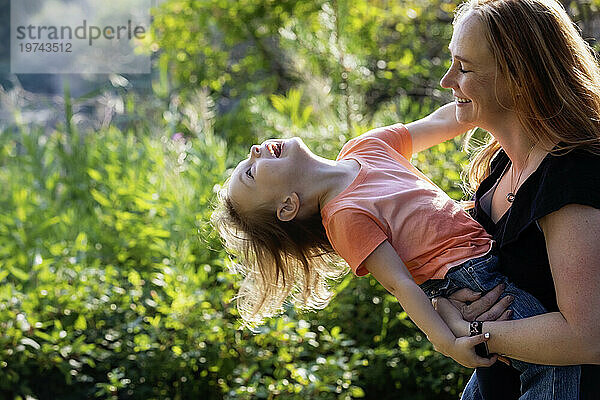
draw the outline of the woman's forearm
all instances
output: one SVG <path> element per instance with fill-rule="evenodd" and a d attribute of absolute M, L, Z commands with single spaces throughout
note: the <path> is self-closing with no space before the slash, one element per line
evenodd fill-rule
<path fill-rule="evenodd" d="M 600 365 L 600 241 L 600 210 L 588 206 L 570 204 L 540 219 L 539 223 L 544 233 L 550 266 L 555 286 L 557 301 L 560 312 L 549 313 L 521 320 L 484 323 L 484 328 L 491 332 L 491 339 L 488 344 L 493 351 L 526 361 L 547 364 L 563 365 L 587 363 Z"/>
<path fill-rule="evenodd" d="M 600 364 L 600 240 L 600 210 L 587 206 L 570 204 L 538 220 L 544 233 L 552 275 L 555 285 L 557 302 L 560 312 L 554 312 L 523 319 L 510 321 L 494 321 L 484 322 L 483 330 L 492 334 L 488 344 L 491 352 L 506 355 L 512 358 L 534 363 L 556 365 L 589 364 Z M 454 319 L 448 323 L 456 334 L 466 335 L 468 331 L 468 323 L 464 322 L 457 328 L 452 312 L 457 313 L 456 309 L 447 308 L 449 302 L 442 301 L 441 305 L 446 311 L 445 320 Z"/>
<path fill-rule="evenodd" d="M 586 328 L 579 327 L 569 323 L 560 312 L 553 312 L 519 320 L 484 322 L 483 328 L 484 332 L 490 332 L 491 336 L 488 345 L 490 352 L 505 355 L 512 358 L 532 363 L 552 365 L 600 364 L 600 346 L 598 340 L 598 333 L 600 329 L 597 325 Z"/>

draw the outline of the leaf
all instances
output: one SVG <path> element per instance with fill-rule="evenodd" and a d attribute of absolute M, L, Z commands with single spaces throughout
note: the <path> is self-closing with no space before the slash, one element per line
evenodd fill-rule
<path fill-rule="evenodd" d="M 101 193 L 95 189 L 90 189 L 90 193 L 95 200 L 102 206 L 107 207 L 111 206 L 112 203 Z"/>
<path fill-rule="evenodd" d="M 60 222 L 60 217 L 56 216 L 53 217 L 45 221 L 41 224 L 40 223 L 39 229 L 41 230 L 56 224 Z"/>
<path fill-rule="evenodd" d="M 35 330 L 34 333 L 35 335 L 44 340 L 49 342 L 53 342 L 53 337 L 48 334 L 44 332 L 39 330 Z"/>
<path fill-rule="evenodd" d="M 361 398 L 365 396 L 364 390 L 361 388 L 356 386 L 352 386 L 350 392 L 352 397 Z"/>
<path fill-rule="evenodd" d="M 9 266 L 8 268 L 11 274 L 15 277 L 21 281 L 25 281 L 29 279 L 29 274 L 24 271 L 18 268 L 13 266 Z"/>
<path fill-rule="evenodd" d="M 87 323 L 85 318 L 83 315 L 79 315 L 74 324 L 74 328 L 77 330 L 85 330 L 87 327 Z"/>
<path fill-rule="evenodd" d="M 302 124 L 305 125 L 308 121 L 313 110 L 312 106 L 309 105 L 303 110 L 301 120 Z"/>
<path fill-rule="evenodd" d="M 149 318 L 149 322 L 153 327 L 158 329 L 160 324 L 161 318 L 160 314 L 157 314 L 155 317 L 151 318 Z"/>
<path fill-rule="evenodd" d="M 137 286 L 141 285 L 141 281 L 142 281 L 140 274 L 136 271 L 135 270 L 131 270 L 128 275 L 128 280 L 132 285 Z"/>
<path fill-rule="evenodd" d="M 91 168 L 87 170 L 88 174 L 93 180 L 98 181 L 102 181 L 103 179 L 102 175 L 97 171 Z"/>
<path fill-rule="evenodd" d="M 272 104 L 275 109 L 281 113 L 285 112 L 286 105 L 286 101 L 285 97 L 277 95 L 271 95 L 270 98 Z"/>
<path fill-rule="evenodd" d="M 7 270 L 1 270 L 0 273 L 0 282 L 1 282 L 9 275 L 9 271 Z"/>
<path fill-rule="evenodd" d="M 335 338 L 338 338 L 341 331 L 341 328 L 338 326 L 334 326 L 331 330 L 331 336 Z"/>
<path fill-rule="evenodd" d="M 87 236 L 85 232 L 80 232 L 75 239 L 74 250 L 79 251 L 85 251 L 87 248 Z"/>

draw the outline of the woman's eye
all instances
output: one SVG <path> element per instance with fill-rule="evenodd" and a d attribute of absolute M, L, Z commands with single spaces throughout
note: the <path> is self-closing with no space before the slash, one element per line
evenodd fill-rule
<path fill-rule="evenodd" d="M 461 61 L 456 59 L 454 60 L 453 61 L 453 66 L 457 66 L 456 67 L 460 73 L 464 74 L 465 73 L 472 72 L 469 70 L 467 70 L 463 68 L 463 65 Z"/>
<path fill-rule="evenodd" d="M 254 178 L 251 171 L 251 167 L 247 169 L 246 174 L 246 175 L 252 179 L 254 179 Z"/>

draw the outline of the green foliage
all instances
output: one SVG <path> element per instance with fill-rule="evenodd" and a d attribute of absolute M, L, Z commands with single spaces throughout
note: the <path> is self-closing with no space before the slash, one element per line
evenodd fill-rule
<path fill-rule="evenodd" d="M 201 370 L 197 361 L 188 364 L 184 371 L 176 372 L 182 356 L 173 350 L 178 343 L 194 343 L 185 325 L 187 307 L 213 299 L 203 283 L 212 265 L 218 265 L 215 236 L 196 236 L 198 232 L 205 232 L 213 186 L 223 177 L 225 148 L 207 135 L 191 144 L 163 138 L 138 138 L 111 127 L 93 133 L 81 134 L 75 131 L 69 136 L 60 130 L 46 133 L 36 129 L 6 130 L 1 135 L 2 144 L 0 182 L 6 188 L 0 196 L 2 211 L 1 239 L 2 287 L 0 291 L 1 358 L 0 385 L 4 398 L 19 394 L 37 393 L 40 398 L 91 398 L 96 394 L 106 398 L 139 386 L 146 379 L 155 379 L 154 385 L 135 393 L 146 393 L 146 398 L 163 398 L 160 393 L 178 389 L 176 381 L 187 375 L 191 378 Z M 161 369 L 144 367 L 163 363 L 170 375 L 161 376 Z M 196 393 L 204 387 L 195 385 Z M 201 335 L 202 329 L 192 334 Z"/>
<path fill-rule="evenodd" d="M 166 97 L 170 89 L 181 94 L 187 101 L 189 89 L 196 86 L 207 87 L 215 97 L 222 115 L 216 122 L 215 132 L 236 146 L 256 140 L 263 132 L 260 118 L 253 118 L 256 101 L 286 96 L 290 90 L 301 90 L 307 103 L 305 108 L 319 111 L 299 116 L 315 126 L 327 126 L 331 119 L 341 121 L 339 135 L 352 136 L 355 126 L 372 126 L 374 116 L 382 103 L 390 101 L 401 104 L 398 110 L 401 120 L 416 119 L 446 98 L 438 89 L 438 82 L 448 64 L 447 44 L 451 34 L 451 12 L 458 1 L 448 0 L 437 2 L 414 1 L 391 4 L 379 1 L 295 1 L 272 2 L 261 0 L 219 0 L 198 2 L 191 0 L 170 0 L 155 11 L 153 49 L 160 52 L 159 66 L 161 77 L 161 89 Z M 247 126 L 244 132 L 234 129 L 245 122 Z"/>

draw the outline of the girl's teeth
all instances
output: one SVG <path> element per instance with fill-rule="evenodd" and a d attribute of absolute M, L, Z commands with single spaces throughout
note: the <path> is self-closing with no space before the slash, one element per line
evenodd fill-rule
<path fill-rule="evenodd" d="M 269 143 L 267 146 L 267 148 L 273 157 L 279 158 L 280 154 L 280 148 L 278 144 L 274 143 Z"/>

